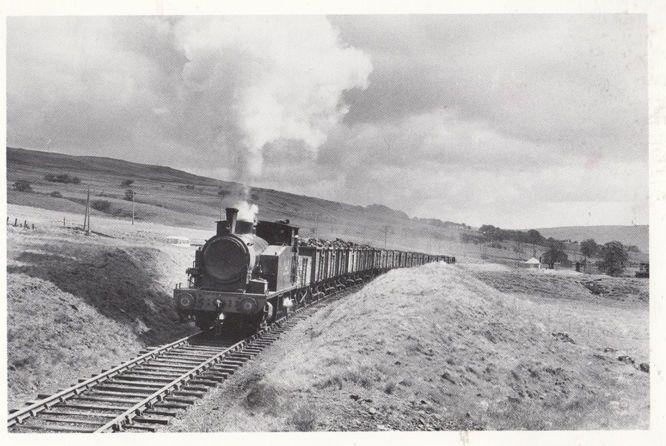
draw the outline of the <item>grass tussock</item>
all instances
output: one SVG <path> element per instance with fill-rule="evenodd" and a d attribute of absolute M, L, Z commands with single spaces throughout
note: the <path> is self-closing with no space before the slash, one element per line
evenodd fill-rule
<path fill-rule="evenodd" d="M 316 422 L 317 419 L 315 411 L 311 408 L 305 405 L 297 407 L 293 413 L 290 419 L 290 423 L 294 426 L 297 431 L 301 431 L 306 432 L 315 430 Z"/>

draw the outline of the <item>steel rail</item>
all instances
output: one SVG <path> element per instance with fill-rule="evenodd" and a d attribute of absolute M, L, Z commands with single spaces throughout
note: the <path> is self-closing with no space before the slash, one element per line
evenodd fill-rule
<path fill-rule="evenodd" d="M 132 368 L 183 344 L 204 333 L 206 331 L 201 331 L 157 348 L 119 365 L 72 386 L 40 400 L 36 401 L 28 406 L 17 410 L 8 415 L 8 428 L 29 418 L 35 416 L 43 410 L 51 408 L 53 404 L 64 402 L 70 398 L 78 395 L 82 392 L 91 388 L 91 385 L 95 385 L 105 381 L 120 373 Z"/>
<path fill-rule="evenodd" d="M 240 350 L 269 333 L 275 328 L 280 327 L 295 315 L 309 308 L 311 308 L 341 292 L 341 290 L 330 294 L 324 298 L 300 307 L 294 310 L 291 315 L 287 315 L 275 321 L 269 326 L 236 343 L 201 363 L 151 394 L 94 431 L 96 433 L 108 431 L 110 429 L 117 431 L 122 430 L 123 425 L 131 422 L 134 417 L 140 416 L 144 411 L 148 410 L 157 403 L 162 402 L 173 390 L 178 390 L 191 379 L 203 372 L 212 365 L 215 364 L 229 354 Z M 355 287 L 350 287 L 345 290 L 349 290 Z"/>

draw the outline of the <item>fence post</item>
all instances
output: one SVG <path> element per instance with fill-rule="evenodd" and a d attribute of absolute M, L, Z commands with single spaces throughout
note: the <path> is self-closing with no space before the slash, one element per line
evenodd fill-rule
<path fill-rule="evenodd" d="M 27 220 L 24 220 L 24 224 L 23 227 L 27 229 L 28 227 Z"/>
<path fill-rule="evenodd" d="M 17 227 L 18 225 L 18 220 L 19 219 L 15 218 L 14 227 Z"/>

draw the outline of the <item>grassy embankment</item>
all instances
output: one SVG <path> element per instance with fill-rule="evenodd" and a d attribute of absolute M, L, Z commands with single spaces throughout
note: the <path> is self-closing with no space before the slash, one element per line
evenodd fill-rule
<path fill-rule="evenodd" d="M 497 429 L 627 429 L 647 427 L 649 420 L 649 374 L 641 370 L 641 363 L 648 363 L 648 325 L 647 280 L 623 286 L 614 279 L 597 277 L 595 292 L 590 291 L 589 275 L 539 271 L 517 271 L 496 265 L 433 265 L 389 272 L 351 297 L 334 303 L 300 324 L 254 362 L 174 423 L 169 429 L 195 431 Z"/>
<path fill-rule="evenodd" d="M 11 206 L 9 210 L 32 222 L 37 221 L 37 231 L 8 227 L 7 295 L 8 321 L 8 396 L 10 408 L 32 398 L 38 393 L 48 393 L 72 384 L 76 380 L 129 359 L 145 346 L 172 340 L 191 331 L 191 327 L 180 325 L 172 308 L 170 297 L 172 286 L 185 278 L 184 270 L 191 264 L 193 249 L 179 248 L 157 241 L 160 237 L 147 231 L 137 233 L 135 238 L 128 237 L 126 229 L 116 227 L 117 222 L 97 220 L 99 227 L 116 237 L 86 236 L 72 229 L 47 225 L 48 221 L 61 213 Z"/>

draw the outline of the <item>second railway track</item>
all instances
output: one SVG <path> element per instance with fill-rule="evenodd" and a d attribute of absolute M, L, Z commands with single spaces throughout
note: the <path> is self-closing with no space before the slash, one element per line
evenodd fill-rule
<path fill-rule="evenodd" d="M 181 410 L 186 409 L 206 394 L 208 390 L 223 382 L 240 367 L 277 339 L 288 328 L 324 304 L 360 288 L 359 285 L 336 291 L 325 297 L 296 310 L 287 318 L 283 318 L 257 333 L 241 340 L 218 339 L 209 333 L 201 332 L 155 348 L 142 351 L 142 355 L 88 379 L 80 379 L 78 384 L 51 395 L 39 395 L 40 400 L 27 403 L 24 407 L 10 412 L 8 419 L 8 431 L 13 432 L 76 432 L 155 431 L 161 425 L 167 424 Z"/>

